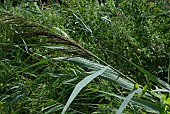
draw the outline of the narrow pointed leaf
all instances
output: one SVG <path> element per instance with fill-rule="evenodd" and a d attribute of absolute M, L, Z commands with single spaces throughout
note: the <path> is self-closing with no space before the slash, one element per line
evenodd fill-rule
<path fill-rule="evenodd" d="M 82 89 L 84 87 L 93 80 L 93 79 L 102 74 L 106 71 L 108 67 L 104 67 L 104 68 L 96 72 L 95 73 L 88 76 L 78 83 L 74 89 L 67 102 L 66 105 L 65 105 L 63 110 L 61 114 L 65 114 L 66 111 L 69 106 L 77 95 Z"/>
<path fill-rule="evenodd" d="M 136 64 L 128 60 L 131 64 L 132 64 L 142 72 L 148 77 L 150 78 L 148 79 L 150 79 L 157 84 L 166 89 L 170 92 L 170 85 L 164 81 L 157 77 L 156 77 L 147 71 L 142 68 Z"/>
<path fill-rule="evenodd" d="M 123 102 L 116 113 L 117 114 L 121 114 L 131 100 L 137 91 L 137 88 L 136 90 L 129 94 L 125 100 Z"/>
<path fill-rule="evenodd" d="M 156 104 L 148 100 L 144 100 L 139 98 L 132 98 L 131 101 L 132 102 L 139 105 L 140 106 L 144 108 L 149 111 L 157 113 L 159 113 L 159 106 L 160 108 L 159 104 Z M 100 92 L 111 96 L 117 97 L 117 98 L 125 100 L 126 98 L 123 96 L 122 96 L 112 93 L 102 91 L 98 91 Z"/>

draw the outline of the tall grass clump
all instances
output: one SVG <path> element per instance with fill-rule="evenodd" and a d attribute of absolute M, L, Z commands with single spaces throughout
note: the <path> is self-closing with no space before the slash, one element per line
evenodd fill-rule
<path fill-rule="evenodd" d="M 12 4 L 1 4 L 0 11 L 0 94 L 0 113 L 4 114 L 9 113 L 43 113 L 47 114 L 51 113 L 92 114 L 99 113 L 104 114 L 117 113 L 115 114 L 128 113 L 159 113 L 163 114 L 170 113 L 170 99 L 169 95 L 170 91 L 169 78 L 170 63 L 169 14 L 169 2 L 165 0 L 164 1 L 136 0 L 121 0 L 117 1 L 107 0 L 105 4 L 100 4 L 96 1 L 76 0 L 71 1 L 66 1 L 61 4 L 48 2 L 47 4 L 38 4 L 35 2 L 28 2 L 22 1 L 14 7 Z"/>

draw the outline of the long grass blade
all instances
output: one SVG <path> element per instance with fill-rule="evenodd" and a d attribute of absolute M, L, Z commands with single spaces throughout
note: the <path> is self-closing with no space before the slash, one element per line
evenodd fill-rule
<path fill-rule="evenodd" d="M 92 35 L 92 30 L 79 18 L 75 13 L 72 14 L 83 24 L 87 31 L 88 30 Z"/>
<path fill-rule="evenodd" d="M 137 98 L 132 98 L 131 101 L 132 102 L 139 105 L 140 106 L 144 108 L 149 111 L 156 113 L 159 113 L 159 105 L 152 102 L 148 100 L 144 100 Z M 112 96 L 117 97 L 117 98 L 125 100 L 126 98 L 123 96 L 118 95 L 114 93 L 105 92 L 103 91 L 99 91 L 99 92 Z"/>
<path fill-rule="evenodd" d="M 93 79 L 102 74 L 106 71 L 108 67 L 104 67 L 104 68 L 96 72 L 95 73 L 88 76 L 78 83 L 74 89 L 67 102 L 66 105 L 65 105 L 63 110 L 61 114 L 65 114 L 66 111 L 69 106 L 77 95 L 82 89 L 84 87 L 93 80 Z"/>
<path fill-rule="evenodd" d="M 150 78 L 148 79 L 150 79 L 157 84 L 166 89 L 170 92 L 170 85 L 164 81 L 157 77 L 156 77 L 149 72 L 145 70 L 136 64 L 128 60 L 126 61 L 128 61 L 132 64 L 142 72 L 148 77 Z"/>
<path fill-rule="evenodd" d="M 129 94 L 125 100 L 123 102 L 116 113 L 117 114 L 121 114 L 125 108 L 131 100 L 137 91 L 137 88 L 136 90 Z"/>
<path fill-rule="evenodd" d="M 122 87 L 123 88 L 128 90 L 131 91 L 134 89 L 134 85 L 135 83 L 129 81 L 129 80 L 122 78 L 119 76 L 120 74 L 116 72 L 112 69 L 109 66 L 106 71 L 102 74 L 101 73 L 100 77 L 113 83 L 117 85 Z M 65 57 L 61 58 L 60 58 L 56 57 L 58 58 L 51 58 L 54 60 L 60 60 L 67 61 L 80 66 L 87 68 L 94 71 L 97 71 L 107 66 L 105 66 L 101 64 L 93 62 L 94 61 L 90 61 L 86 59 L 79 57 L 72 57 L 68 58 L 70 57 L 64 58 Z M 137 93 L 142 94 L 142 90 L 140 87 L 137 91 Z M 147 96 L 152 96 L 149 93 L 145 92 L 146 97 Z"/>

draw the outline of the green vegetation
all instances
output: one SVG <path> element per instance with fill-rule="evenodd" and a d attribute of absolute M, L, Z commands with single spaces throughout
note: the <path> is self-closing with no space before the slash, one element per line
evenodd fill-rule
<path fill-rule="evenodd" d="M 123 113 L 128 114 L 144 114 L 151 113 L 170 114 L 170 6 L 169 0 L 107 0 L 104 6 L 99 4 L 93 0 L 68 0 L 62 5 L 49 2 L 45 5 L 38 6 L 35 2 L 22 2 L 15 7 L 10 3 L 0 4 L 0 114 L 7 114 L 58 114 L 62 113 L 71 114 L 119 114 Z"/>

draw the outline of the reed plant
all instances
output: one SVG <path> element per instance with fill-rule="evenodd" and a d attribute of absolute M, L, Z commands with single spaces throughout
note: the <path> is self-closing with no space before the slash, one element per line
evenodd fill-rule
<path fill-rule="evenodd" d="M 38 6 L 36 2 L 22 2 L 15 7 L 9 4 L 2 4 L 0 8 L 0 94 L 0 113 L 4 114 L 9 113 L 13 114 L 24 113 L 41 113 L 49 114 L 53 113 L 70 114 L 94 114 L 98 113 L 105 114 L 138 113 L 136 114 L 153 113 L 158 113 L 163 114 L 170 113 L 170 99 L 169 95 L 170 91 L 169 79 L 170 71 L 170 59 L 169 34 L 169 5 L 168 1 L 149 1 L 143 0 L 139 1 L 135 0 L 125 0 L 115 1 L 109 0 L 103 5 L 98 4 L 97 1 L 75 0 L 71 2 L 65 1 L 67 5 L 55 4 L 50 4 Z"/>

